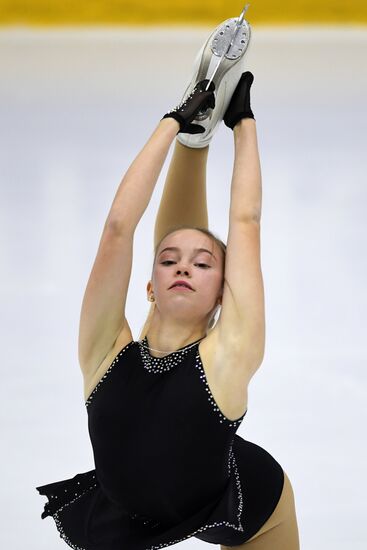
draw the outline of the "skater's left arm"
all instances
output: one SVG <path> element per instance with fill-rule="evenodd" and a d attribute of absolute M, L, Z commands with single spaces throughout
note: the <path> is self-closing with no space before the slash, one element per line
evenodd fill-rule
<path fill-rule="evenodd" d="M 241 120 L 234 128 L 234 135 L 235 153 L 232 177 L 231 190 L 230 217 L 230 222 L 235 221 L 254 221 L 260 224 L 261 213 L 262 193 L 260 160 L 258 148 L 256 124 L 255 119 L 247 118 Z"/>
<path fill-rule="evenodd" d="M 257 142 L 256 123 L 254 119 L 247 118 L 241 120 L 234 128 L 235 153 L 231 189 L 229 223 L 225 269 L 225 279 L 220 317 L 216 326 L 221 341 L 234 352 L 239 368 L 246 369 L 249 379 L 261 364 L 264 356 L 265 334 L 264 292 L 260 256 L 260 228 L 262 193 L 260 161 Z"/>

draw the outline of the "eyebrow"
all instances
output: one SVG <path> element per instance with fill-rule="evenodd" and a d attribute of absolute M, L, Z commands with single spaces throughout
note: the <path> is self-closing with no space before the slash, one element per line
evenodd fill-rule
<path fill-rule="evenodd" d="M 216 261 L 216 258 L 214 254 L 208 250 L 204 248 L 195 248 L 194 251 L 197 252 L 205 252 L 209 253 Z M 159 254 L 159 256 L 164 252 L 167 250 L 177 251 L 181 250 L 177 247 L 165 247 Z"/>

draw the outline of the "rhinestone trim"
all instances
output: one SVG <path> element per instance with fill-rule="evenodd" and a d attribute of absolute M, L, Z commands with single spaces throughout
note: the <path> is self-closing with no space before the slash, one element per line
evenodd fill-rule
<path fill-rule="evenodd" d="M 119 360 L 122 354 L 126 352 L 135 342 L 133 339 L 132 341 L 122 348 L 110 365 L 105 373 L 95 387 L 88 398 L 85 402 L 85 406 L 88 407 L 92 401 L 96 393 L 100 387 L 111 371 L 114 366 Z"/>
<path fill-rule="evenodd" d="M 81 547 L 74 544 L 67 536 L 64 531 L 60 520 L 57 512 L 52 515 L 52 516 L 55 522 L 57 528 L 59 532 L 60 536 L 65 542 L 67 544 L 72 548 L 75 550 L 88 550 L 84 547 Z"/>
<path fill-rule="evenodd" d="M 140 343 L 133 340 L 126 345 L 118 354 L 94 389 L 85 403 L 88 408 L 95 394 L 114 366 L 119 360 L 121 355 L 135 343 L 138 343 L 143 360 L 144 367 L 149 371 L 155 373 L 165 372 L 181 362 L 193 345 L 193 343 L 164 357 L 155 357 L 150 355 Z M 232 447 L 233 440 L 228 455 L 228 477 L 230 477 L 233 468 L 238 494 L 238 506 L 237 515 L 238 525 L 224 521 L 207 524 L 179 539 L 157 545 L 148 547 L 144 550 L 157 550 L 180 542 L 213 527 L 226 526 L 242 532 L 244 531 L 241 521 L 241 516 L 243 508 L 243 499 L 240 480 L 237 465 Z M 235 420 L 228 419 L 220 410 L 211 392 L 202 363 L 198 348 L 195 359 L 195 366 L 199 369 L 201 379 L 205 385 L 208 396 L 208 401 L 212 404 L 213 408 L 218 414 L 221 423 L 225 422 L 230 426 L 238 427 L 246 414 L 247 410 L 241 417 Z M 82 496 L 83 494 L 97 485 L 95 484 L 68 503 L 63 506 L 52 515 L 59 531 L 60 535 L 69 546 L 75 550 L 86 550 L 85 548 L 79 547 L 72 543 L 65 533 L 59 518 L 58 513 L 66 506 L 70 504 Z M 147 518 L 144 524 L 149 524 L 152 520 Z M 177 356 L 181 356 L 181 360 L 177 360 Z M 147 344 L 146 337 L 142 340 Z M 151 525 L 153 527 L 159 524 Z"/>
<path fill-rule="evenodd" d="M 144 549 L 145 550 L 158 550 L 165 547 L 178 543 L 191 537 L 212 527 L 225 526 L 230 527 L 237 531 L 243 532 L 244 530 L 243 526 L 241 523 L 241 516 L 243 508 L 243 499 L 240 481 L 236 462 L 232 447 L 232 444 L 229 451 L 228 463 L 230 476 L 231 466 L 233 467 L 236 480 L 236 484 L 238 492 L 238 511 L 237 515 L 238 525 L 236 525 L 227 521 L 215 522 L 211 524 L 207 524 L 201 527 L 187 535 L 181 538 L 157 545 L 154 545 Z"/>
<path fill-rule="evenodd" d="M 88 550 L 84 547 L 78 546 L 71 541 L 68 537 L 65 532 L 61 521 L 59 517 L 59 513 L 67 506 L 73 503 L 86 493 L 93 489 L 93 488 L 97 487 L 97 483 L 95 483 L 78 495 L 79 494 L 75 493 L 76 497 L 63 505 L 58 509 L 54 513 L 50 514 L 53 518 L 55 522 L 57 529 L 59 532 L 60 536 L 69 546 L 75 550 Z M 57 495 L 52 495 L 51 493 L 50 498 L 57 498 Z M 95 478 L 95 474 L 91 477 Z M 67 490 L 65 488 L 65 493 Z"/>
<path fill-rule="evenodd" d="M 166 113 L 169 114 L 175 112 L 184 112 L 185 109 L 188 101 L 192 98 L 195 93 L 199 88 L 199 84 L 198 82 L 187 97 L 182 99 L 182 101 L 175 107 Z"/>
<path fill-rule="evenodd" d="M 247 410 L 237 419 L 231 420 L 224 415 L 219 408 L 211 391 L 208 382 L 203 366 L 199 350 L 198 349 L 195 359 L 195 367 L 199 370 L 200 374 L 200 378 L 206 387 L 206 391 L 208 394 L 208 401 L 212 404 L 213 408 L 218 414 L 220 419 L 220 423 L 227 423 L 228 426 L 233 426 L 237 428 L 241 423 L 243 419 L 247 412 Z"/>
<path fill-rule="evenodd" d="M 140 351 L 144 367 L 151 373 L 161 373 L 165 372 L 169 370 L 180 363 L 189 352 L 189 348 L 199 344 L 200 340 L 199 340 L 162 357 L 158 357 L 152 356 L 149 352 L 145 347 L 147 344 L 147 336 L 141 341 L 143 342 L 138 341 Z"/>
<path fill-rule="evenodd" d="M 239 475 L 236 460 L 233 451 L 233 439 L 228 454 L 228 477 L 230 477 L 233 468 L 237 490 L 238 503 L 237 516 L 238 526 L 225 520 L 205 525 L 190 533 L 182 538 L 148 547 L 144 550 L 155 550 L 178 543 L 208 529 L 213 527 L 226 526 L 232 528 L 237 531 L 243 532 L 244 530 L 243 526 L 241 523 L 241 518 L 243 507 L 243 497 Z M 87 489 L 78 495 L 75 498 L 61 506 L 57 511 L 51 514 L 61 537 L 69 546 L 75 550 L 88 550 L 84 547 L 78 546 L 71 541 L 66 534 L 59 516 L 59 512 L 77 500 L 83 495 L 97 486 L 96 482 Z M 158 523 L 151 523 L 154 521 L 145 517 L 143 523 L 153 528 L 160 524 Z M 133 519 L 139 517 L 136 513 L 129 516 Z M 50 498 L 54 498 L 54 495 L 50 495 Z M 94 474 L 92 478 L 96 478 Z"/>

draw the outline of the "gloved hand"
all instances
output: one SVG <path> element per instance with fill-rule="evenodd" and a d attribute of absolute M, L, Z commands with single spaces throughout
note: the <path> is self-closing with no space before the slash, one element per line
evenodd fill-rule
<path fill-rule="evenodd" d="M 208 108 L 214 109 L 215 105 L 215 98 L 214 93 L 215 85 L 211 81 L 208 91 L 204 91 L 209 81 L 210 80 L 203 80 L 198 82 L 188 97 L 179 105 L 164 115 L 161 120 L 164 118 L 171 117 L 178 121 L 180 125 L 180 129 L 177 133 L 183 133 L 196 134 L 205 132 L 205 128 L 203 126 L 196 124 L 191 124 L 191 121 L 194 120 L 199 111 L 204 111 Z"/>
<path fill-rule="evenodd" d="M 227 109 L 223 118 L 224 123 L 233 130 L 234 126 L 243 118 L 255 118 L 250 105 L 250 89 L 254 79 L 253 74 L 249 71 L 242 73 L 241 77 L 233 94 Z"/>

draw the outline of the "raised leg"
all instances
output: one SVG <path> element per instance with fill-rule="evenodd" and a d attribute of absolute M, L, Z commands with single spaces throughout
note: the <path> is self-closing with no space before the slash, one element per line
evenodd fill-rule
<path fill-rule="evenodd" d="M 209 146 L 201 148 L 192 148 L 182 144 L 176 139 L 161 199 L 156 218 L 154 229 L 154 249 L 165 234 L 172 228 L 179 225 L 188 225 L 208 228 L 208 217 L 206 187 L 206 170 Z M 139 340 L 144 338 L 148 330 L 154 311 L 155 303 L 151 302 L 147 317 L 139 334 Z"/>
<path fill-rule="evenodd" d="M 299 550 L 300 546 L 294 496 L 293 490 L 288 477 L 285 472 L 285 481 L 283 491 L 280 499 L 273 513 L 270 517 L 256 534 L 243 544 L 230 547 L 221 545 L 221 550 Z"/>
<path fill-rule="evenodd" d="M 154 230 L 154 248 L 164 234 L 174 227 L 181 224 L 192 225 L 208 228 L 208 218 L 206 188 L 206 170 L 209 147 L 197 148 L 187 147 L 176 140 L 165 183 L 156 219 Z"/>

